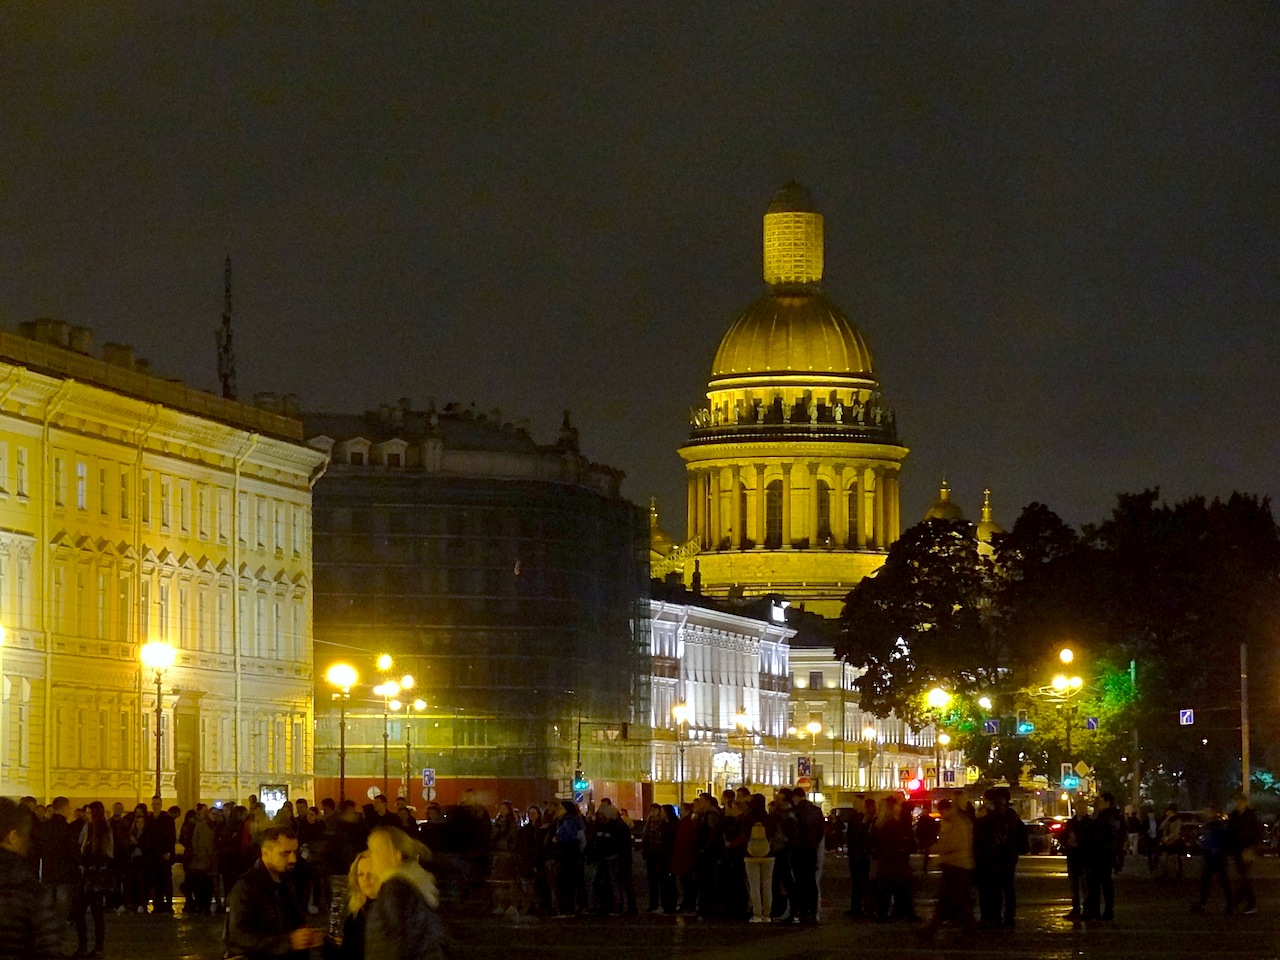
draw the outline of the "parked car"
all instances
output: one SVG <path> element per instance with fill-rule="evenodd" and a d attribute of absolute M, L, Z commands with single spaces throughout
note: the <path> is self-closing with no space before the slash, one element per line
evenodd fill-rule
<path fill-rule="evenodd" d="M 1065 818 L 1055 817 L 1039 817 L 1035 822 L 1043 825 L 1048 835 L 1050 848 L 1047 852 L 1054 854 L 1060 854 L 1064 852 L 1061 845 L 1061 841 L 1064 833 L 1066 822 Z"/>

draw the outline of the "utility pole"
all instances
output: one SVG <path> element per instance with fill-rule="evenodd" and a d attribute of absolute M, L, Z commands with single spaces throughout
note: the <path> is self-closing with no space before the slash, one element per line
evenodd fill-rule
<path fill-rule="evenodd" d="M 1135 708 L 1134 713 L 1132 747 L 1132 804 L 1135 812 L 1141 809 L 1141 764 L 1139 756 L 1139 739 L 1137 723 L 1137 711 L 1136 660 L 1131 658 L 1130 671 L 1131 686 L 1134 697 Z"/>
<path fill-rule="evenodd" d="M 1247 799 L 1250 795 L 1251 770 L 1249 721 L 1248 710 L 1247 671 L 1247 645 L 1244 641 L 1240 643 L 1240 690 L 1242 769 L 1242 783 L 1241 792 Z"/>
<path fill-rule="evenodd" d="M 222 397 L 231 400 L 237 399 L 236 378 L 232 326 L 232 267 L 230 255 L 225 260 L 224 281 L 224 309 L 221 320 L 221 325 L 216 335 L 218 349 L 217 360 L 217 367 Z"/>

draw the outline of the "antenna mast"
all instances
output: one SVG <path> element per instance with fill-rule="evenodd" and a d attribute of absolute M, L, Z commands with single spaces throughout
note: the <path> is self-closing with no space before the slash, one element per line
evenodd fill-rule
<path fill-rule="evenodd" d="M 222 397 L 234 401 L 237 397 L 236 380 L 232 325 L 232 267 L 230 255 L 225 260 L 224 285 L 224 308 L 221 320 L 221 325 L 216 335 L 218 348 L 217 361 L 218 376 L 221 384 Z"/>

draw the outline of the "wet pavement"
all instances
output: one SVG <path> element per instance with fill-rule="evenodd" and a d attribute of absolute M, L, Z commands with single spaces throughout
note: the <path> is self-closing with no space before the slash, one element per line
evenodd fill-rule
<path fill-rule="evenodd" d="M 1271 858 L 1258 864 L 1256 883 L 1260 912 L 1252 916 L 1223 916 L 1219 891 L 1207 915 L 1194 915 L 1188 907 L 1198 892 L 1198 861 L 1190 861 L 1183 882 L 1147 877 L 1145 865 L 1133 864 L 1117 880 L 1115 920 L 1074 924 L 1062 918 L 1068 908 L 1064 861 L 1057 857 L 1028 857 L 1019 864 L 1019 918 L 1015 928 L 984 932 L 965 940 L 956 931 L 944 929 L 932 946 L 919 944 L 916 926 L 900 923 L 881 925 L 844 918 L 849 886 L 843 860 L 833 857 L 827 860 L 823 885 L 824 920 L 814 928 L 783 924 L 760 925 L 677 916 L 546 919 L 469 918 L 445 915 L 452 942 L 448 956 L 478 960 L 531 960 L 547 957 L 653 960 L 688 956 L 706 960 L 831 960 L 849 958 L 1003 960 L 1042 958 L 1054 960 L 1123 960 L 1127 958 L 1194 958 L 1198 960 L 1258 960 L 1280 958 L 1280 861 Z M 106 956 L 110 960 L 220 960 L 222 917 L 138 916 L 132 914 L 108 917 Z M 918 886 L 917 910 L 926 917 L 931 911 L 936 872 Z"/>

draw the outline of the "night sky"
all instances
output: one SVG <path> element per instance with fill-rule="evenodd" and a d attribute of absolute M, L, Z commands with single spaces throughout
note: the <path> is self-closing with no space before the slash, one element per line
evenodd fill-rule
<path fill-rule="evenodd" d="M 213 389 L 224 255 L 234 257 L 240 392 L 299 393 L 305 409 L 361 410 L 404 396 L 496 408 L 549 443 L 568 407 L 590 457 L 627 471 L 624 492 L 638 503 L 657 493 L 669 533 L 683 530 L 684 474 L 676 450 L 703 395 L 716 345 L 733 318 L 760 294 L 760 220 L 771 192 L 793 177 L 809 187 L 826 219 L 827 291 L 866 335 L 910 455 L 904 477 L 904 522 L 921 515 L 945 472 L 971 518 L 988 484 L 1006 526 L 1026 502 L 1042 500 L 1074 522 L 1102 519 L 1117 492 L 1158 484 L 1167 495 L 1280 492 L 1275 370 L 1280 363 L 1277 219 L 1280 6 L 1274 3 L 824 4 L 536 4 L 511 1 L 492 5 L 350 4 L 7 4 L 0 14 L 0 323 L 54 316 L 136 346 L 158 370 Z"/>

